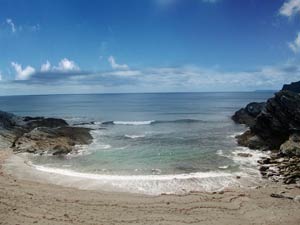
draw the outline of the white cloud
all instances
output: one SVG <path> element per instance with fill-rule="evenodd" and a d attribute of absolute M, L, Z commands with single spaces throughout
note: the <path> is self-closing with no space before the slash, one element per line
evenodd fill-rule
<path fill-rule="evenodd" d="M 296 64 L 285 64 L 287 65 L 275 66 L 265 66 L 255 71 L 243 71 L 237 72 L 221 71 L 218 69 L 212 68 L 210 69 L 192 66 L 174 68 L 170 67 L 162 68 L 153 68 L 143 71 L 143 75 L 136 77 L 141 83 L 149 88 L 154 88 L 159 87 L 163 90 L 197 91 L 213 91 L 236 90 L 245 90 L 268 89 L 278 89 L 285 83 L 289 83 L 300 79 L 300 67 Z"/>
<path fill-rule="evenodd" d="M 109 75 L 119 76 L 128 77 L 142 75 L 142 72 L 138 70 L 121 70 L 119 71 L 114 71 L 109 73 Z"/>
<path fill-rule="evenodd" d="M 51 70 L 51 65 L 49 61 L 47 59 L 46 63 L 45 63 L 41 65 L 41 70 L 40 68 L 41 72 L 46 72 Z"/>
<path fill-rule="evenodd" d="M 16 75 L 15 79 L 18 80 L 28 80 L 31 76 L 37 72 L 45 73 L 50 72 L 64 72 L 62 73 L 76 72 L 80 71 L 80 69 L 76 64 L 75 62 L 66 58 L 64 58 L 59 62 L 58 66 L 55 66 L 51 67 L 51 63 L 47 60 L 44 64 L 41 65 L 40 70 L 37 71 L 34 67 L 30 66 L 28 66 L 23 69 L 21 64 L 19 64 L 15 62 L 11 62 L 11 66 L 15 69 Z"/>
<path fill-rule="evenodd" d="M 55 67 L 52 69 L 57 70 L 63 72 L 78 71 L 80 70 L 79 66 L 73 61 L 66 58 L 63 59 L 59 62 L 58 67 Z"/>
<path fill-rule="evenodd" d="M 296 38 L 293 42 L 289 42 L 288 45 L 291 50 L 295 53 L 298 53 L 300 50 L 300 33 L 299 31 Z"/>
<path fill-rule="evenodd" d="M 16 28 L 14 23 L 13 23 L 12 19 L 8 18 L 6 19 L 6 23 L 10 26 L 13 33 L 15 33 L 16 32 Z"/>
<path fill-rule="evenodd" d="M 129 68 L 129 66 L 125 64 L 117 64 L 115 58 L 112 56 L 111 55 L 108 59 L 108 61 L 113 69 L 120 70 L 128 70 Z"/>
<path fill-rule="evenodd" d="M 38 88 L 40 93 L 46 93 L 50 92 L 59 93 L 79 93 L 84 88 L 88 88 L 85 93 L 89 93 L 89 90 L 99 92 L 103 91 L 112 92 L 143 92 L 188 91 L 247 91 L 267 89 L 277 90 L 281 88 L 283 84 L 295 81 L 300 80 L 300 65 L 298 61 L 292 61 L 281 65 L 265 66 L 259 69 L 250 71 L 224 71 L 220 68 L 206 68 L 195 66 L 146 68 L 141 70 L 125 70 L 106 72 L 89 72 L 83 73 L 69 72 L 67 76 L 63 76 L 59 73 L 37 73 L 30 79 L 25 82 L 7 82 L 0 86 L 0 93 L 20 94 L 25 90 L 32 94 L 35 87 Z M 27 69 L 23 70 L 21 66 L 15 63 L 16 71 L 24 74 Z M 55 89 L 53 89 L 53 83 L 55 83 Z"/>
<path fill-rule="evenodd" d="M 2 74 L 0 70 L 0 82 L 2 79 Z"/>
<path fill-rule="evenodd" d="M 30 78 L 30 76 L 34 74 L 35 72 L 35 68 L 34 68 L 30 66 L 25 67 L 27 68 L 22 69 L 22 65 L 14 62 L 11 62 L 11 65 L 14 69 L 16 73 L 16 80 L 26 80 Z"/>
<path fill-rule="evenodd" d="M 300 0 L 286 0 L 280 9 L 279 12 L 282 16 L 286 16 L 289 17 L 296 15 L 298 13 L 300 13 Z"/>

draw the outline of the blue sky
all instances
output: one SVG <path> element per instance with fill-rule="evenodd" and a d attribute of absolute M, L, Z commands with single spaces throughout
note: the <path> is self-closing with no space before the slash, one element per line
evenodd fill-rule
<path fill-rule="evenodd" d="M 27 94 L 131 92 L 214 91 L 242 91 L 262 89 L 279 89 L 283 83 L 300 80 L 300 0 L 125 0 L 100 0 L 96 1 L 68 0 L 0 0 L 0 95 Z"/>

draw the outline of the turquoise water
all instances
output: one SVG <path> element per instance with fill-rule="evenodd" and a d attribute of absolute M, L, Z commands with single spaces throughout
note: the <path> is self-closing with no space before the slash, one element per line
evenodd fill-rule
<path fill-rule="evenodd" d="M 180 93 L 158 94 L 114 94 L 92 95 L 65 95 L 0 97 L 0 109 L 22 115 L 61 117 L 67 120 L 70 124 L 91 123 L 83 125 L 92 128 L 93 142 L 90 146 L 78 146 L 77 151 L 65 157 L 43 156 L 32 155 L 27 156 L 33 164 L 42 168 L 58 169 L 61 173 L 65 171 L 83 174 L 106 176 L 116 176 L 144 178 L 148 176 L 152 179 L 185 174 L 214 174 L 218 173 L 232 174 L 242 172 L 247 168 L 255 167 L 255 158 L 247 160 L 236 157 L 237 151 L 249 151 L 237 146 L 233 136 L 245 130 L 244 126 L 234 124 L 230 117 L 235 111 L 252 101 L 264 101 L 273 95 L 270 93 L 248 92 L 250 93 Z"/>

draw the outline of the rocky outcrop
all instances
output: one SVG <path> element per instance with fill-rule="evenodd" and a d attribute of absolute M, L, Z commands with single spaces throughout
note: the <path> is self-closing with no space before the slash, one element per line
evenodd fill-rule
<path fill-rule="evenodd" d="M 282 89 L 283 90 L 291 91 L 296 93 L 300 93 L 300 81 L 296 82 L 292 82 L 291 84 L 285 84 Z"/>
<path fill-rule="evenodd" d="M 51 154 L 55 155 L 66 154 L 72 151 L 76 145 L 86 145 L 91 143 L 92 137 L 89 132 L 91 130 L 87 128 L 69 126 L 65 120 L 53 118 L 35 117 L 19 117 L 13 114 L 0 111 L 0 135 L 1 147 L 11 147 L 16 152 L 25 152 L 43 154 Z"/>
<path fill-rule="evenodd" d="M 235 113 L 232 117 L 233 120 L 238 123 L 248 125 L 246 126 L 250 126 L 254 125 L 255 121 L 255 119 L 265 108 L 266 103 L 262 102 L 263 103 L 251 102 L 253 103 L 249 103 L 246 107 L 241 109 L 236 112 Z"/>
<path fill-rule="evenodd" d="M 300 93 L 300 82 L 297 82 L 290 85 L 284 85 L 283 89 L 277 93 L 264 104 L 261 103 L 261 107 L 254 111 L 257 113 L 251 115 L 247 109 L 247 106 L 259 103 L 252 103 L 235 113 L 232 119 L 237 123 L 246 124 L 249 128 L 246 132 L 241 135 L 237 136 L 238 144 L 252 149 L 269 150 L 273 151 L 272 157 L 259 162 L 263 164 L 260 168 L 262 175 L 277 180 L 281 177 L 285 183 L 294 183 L 300 181 Z"/>
<path fill-rule="evenodd" d="M 238 142 L 242 145 L 246 146 L 253 149 L 272 149 L 279 149 L 281 145 L 289 138 L 289 136 L 298 130 L 300 130 L 300 94 L 289 91 L 278 91 L 273 98 L 268 99 L 263 110 L 254 118 L 253 118 L 252 122 L 247 124 L 249 127 L 249 131 L 245 134 L 238 136 Z M 234 120 L 238 122 L 240 120 Z"/>

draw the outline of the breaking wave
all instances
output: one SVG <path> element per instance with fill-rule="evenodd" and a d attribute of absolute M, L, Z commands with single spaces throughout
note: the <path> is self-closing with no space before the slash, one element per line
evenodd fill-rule
<path fill-rule="evenodd" d="M 206 122 L 202 120 L 190 119 L 180 119 L 178 120 L 169 120 L 171 121 L 165 120 L 157 120 L 139 121 L 107 121 L 100 123 L 103 125 L 150 125 L 166 123 L 204 123 Z"/>

